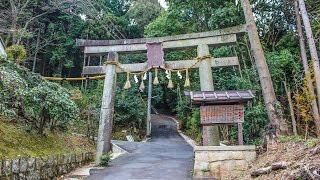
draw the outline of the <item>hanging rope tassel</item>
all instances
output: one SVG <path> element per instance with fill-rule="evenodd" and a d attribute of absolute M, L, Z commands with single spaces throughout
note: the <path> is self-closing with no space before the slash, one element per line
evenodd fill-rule
<path fill-rule="evenodd" d="M 171 71 L 169 71 L 169 82 L 167 87 L 170 89 L 172 89 L 174 87 L 171 76 Z"/>
<path fill-rule="evenodd" d="M 184 87 L 190 87 L 190 82 L 189 75 L 189 71 L 190 70 L 186 69 L 186 77 Z"/>
<path fill-rule="evenodd" d="M 144 76 L 142 73 L 141 77 L 141 81 L 140 88 L 139 86 L 140 91 L 144 91 L 145 87 L 144 82 Z"/>
<path fill-rule="evenodd" d="M 126 82 L 124 86 L 124 89 L 127 89 L 131 88 L 130 78 L 130 74 L 131 73 L 127 72 L 127 78 Z"/>
<path fill-rule="evenodd" d="M 153 83 L 154 85 L 158 85 L 159 83 L 158 74 L 158 70 L 159 69 L 155 68 L 155 77 Z"/>

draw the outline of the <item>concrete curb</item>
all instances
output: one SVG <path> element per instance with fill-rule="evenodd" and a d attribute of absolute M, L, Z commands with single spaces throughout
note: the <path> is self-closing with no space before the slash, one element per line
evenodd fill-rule
<path fill-rule="evenodd" d="M 177 126 L 177 130 L 181 137 L 182 137 L 194 150 L 197 145 L 198 147 L 198 144 L 192 139 L 188 136 L 183 133 L 180 129 L 180 123 L 174 118 L 170 116 L 166 116 L 165 114 L 165 117 L 169 118 L 176 122 Z"/>
<path fill-rule="evenodd" d="M 128 154 L 128 152 L 120 147 L 114 143 L 112 143 L 112 155 L 111 160 L 113 160 L 125 154 Z"/>
<path fill-rule="evenodd" d="M 147 142 L 152 138 L 150 137 L 146 137 L 148 138 L 144 138 L 141 142 L 143 142 L 143 143 Z"/>

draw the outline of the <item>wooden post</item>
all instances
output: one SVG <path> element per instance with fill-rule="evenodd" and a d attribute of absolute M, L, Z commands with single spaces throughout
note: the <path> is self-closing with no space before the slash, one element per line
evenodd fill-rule
<path fill-rule="evenodd" d="M 88 84 L 89 78 L 88 74 L 86 77 L 85 84 L 85 91 L 86 91 Z M 90 65 L 91 56 L 88 57 L 88 62 L 87 66 L 91 66 Z"/>
<path fill-rule="evenodd" d="M 97 143 L 96 158 L 96 164 L 97 166 L 100 162 L 100 158 L 103 154 L 108 152 L 111 151 L 112 126 L 113 122 L 114 106 L 115 99 L 116 77 L 116 65 L 112 64 L 107 64 L 106 69 L 103 93 L 102 100 L 101 111 L 100 116 L 99 127 Z M 107 61 L 110 62 L 114 61 L 117 62 L 118 60 L 118 54 L 115 52 L 109 52 Z"/>
<path fill-rule="evenodd" d="M 212 74 L 211 63 L 210 58 L 203 60 L 200 62 L 199 73 L 200 79 L 201 91 L 214 91 L 213 79 Z M 214 146 L 218 146 L 220 145 L 219 128 L 218 126 L 203 126 L 203 132 L 207 134 L 203 134 L 203 138 L 208 138 L 203 142 L 208 142 L 203 145 Z M 208 55 L 210 54 L 208 45 L 199 45 L 197 49 L 197 53 L 198 57 Z"/>
<path fill-rule="evenodd" d="M 243 145 L 244 144 L 243 139 L 243 124 L 242 123 L 238 123 L 238 143 L 239 145 Z"/>
<path fill-rule="evenodd" d="M 84 53 L 83 64 L 83 71 L 86 65 L 86 56 Z M 81 83 L 81 92 L 84 88 L 84 80 L 82 80 Z M 82 72 L 81 76 L 84 77 Z"/>
<path fill-rule="evenodd" d="M 148 107 L 147 112 L 147 137 L 151 135 L 151 108 L 152 92 L 152 72 L 149 72 L 149 76 L 148 89 L 148 105 L 147 109 Z"/>

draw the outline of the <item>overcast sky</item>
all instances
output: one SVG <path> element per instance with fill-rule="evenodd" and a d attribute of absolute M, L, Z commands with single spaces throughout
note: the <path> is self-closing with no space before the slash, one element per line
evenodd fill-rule
<path fill-rule="evenodd" d="M 162 6 L 166 9 L 168 7 L 166 2 L 164 1 L 166 0 L 158 0 L 158 1 L 161 5 Z"/>

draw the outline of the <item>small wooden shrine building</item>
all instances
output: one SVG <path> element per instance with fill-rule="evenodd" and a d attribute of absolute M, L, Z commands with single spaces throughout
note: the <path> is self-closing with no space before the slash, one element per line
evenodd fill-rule
<path fill-rule="evenodd" d="M 253 91 L 247 90 L 240 90 L 238 91 L 196 91 L 186 92 L 185 95 L 190 96 L 191 103 L 193 106 L 200 107 L 201 124 L 203 129 L 203 133 L 202 135 L 203 141 L 203 145 L 206 146 L 208 145 L 209 132 L 207 131 L 207 127 L 211 126 L 228 125 L 238 125 L 238 144 L 243 146 L 243 127 L 242 123 L 244 122 L 244 104 L 251 100 L 255 97 L 252 92 Z"/>

